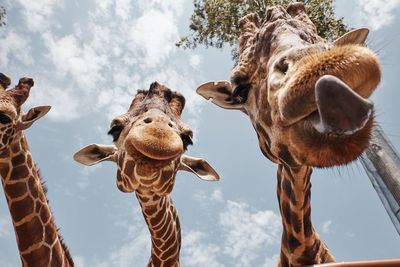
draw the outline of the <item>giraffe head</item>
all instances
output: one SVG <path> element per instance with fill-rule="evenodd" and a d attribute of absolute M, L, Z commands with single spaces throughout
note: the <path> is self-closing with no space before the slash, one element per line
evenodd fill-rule
<path fill-rule="evenodd" d="M 149 90 L 138 91 L 129 108 L 128 112 L 113 119 L 111 123 L 109 133 L 113 138 L 114 146 L 92 144 L 78 151 L 74 156 L 75 160 L 86 165 L 92 165 L 105 160 L 116 162 L 118 167 L 117 176 L 117 187 L 124 192 L 132 192 L 139 189 L 153 192 L 160 196 L 168 194 L 172 191 L 176 173 L 179 169 L 192 172 L 204 180 L 218 180 L 219 176 L 205 160 L 193 158 L 183 154 L 192 142 L 193 131 L 181 120 L 181 114 L 185 104 L 185 99 L 182 95 L 167 88 L 155 82 L 151 85 Z"/>
<path fill-rule="evenodd" d="M 363 45 L 368 33 L 367 28 L 351 31 L 332 43 L 318 36 L 316 28 L 307 15 L 303 3 L 292 3 L 286 10 L 279 6 L 270 8 L 262 25 L 256 14 L 250 14 L 241 19 L 240 24 L 241 35 L 238 41 L 240 57 L 237 65 L 231 72 L 231 82 L 206 83 L 197 89 L 198 93 L 222 108 L 241 110 L 249 116 L 258 135 L 260 148 L 268 158 L 277 163 L 285 163 L 291 166 L 305 165 L 323 167 L 345 164 L 357 158 L 368 144 L 373 122 L 373 104 L 367 99 L 380 82 L 381 72 L 377 57 Z"/>
<path fill-rule="evenodd" d="M 51 106 L 44 106 L 32 108 L 26 115 L 21 110 L 21 106 L 27 99 L 29 95 L 31 87 L 35 84 L 32 78 L 21 78 L 17 86 L 12 89 L 6 90 L 11 83 L 11 79 L 2 73 L 0 73 L 0 153 L 9 147 L 17 135 L 21 133 L 24 130 L 28 128 L 37 120 L 46 114 L 50 110 Z"/>

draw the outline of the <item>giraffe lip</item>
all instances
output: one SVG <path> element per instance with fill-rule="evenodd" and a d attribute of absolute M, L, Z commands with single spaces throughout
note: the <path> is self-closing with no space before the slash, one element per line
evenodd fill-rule
<path fill-rule="evenodd" d="M 168 160 L 176 157 L 183 154 L 184 150 L 182 140 L 180 136 L 174 132 L 164 128 L 160 128 L 156 129 L 152 127 L 134 127 L 127 138 L 125 147 L 126 146 L 128 153 L 133 154 L 137 151 L 144 156 L 156 160 Z"/>
<path fill-rule="evenodd" d="M 317 80 L 315 87 L 315 96 L 317 109 L 308 116 L 308 119 L 316 130 L 321 133 L 330 133 L 342 135 L 350 135 L 362 129 L 371 118 L 373 111 L 373 103 L 359 95 L 345 83 L 337 77 L 330 75 L 324 75 Z"/>

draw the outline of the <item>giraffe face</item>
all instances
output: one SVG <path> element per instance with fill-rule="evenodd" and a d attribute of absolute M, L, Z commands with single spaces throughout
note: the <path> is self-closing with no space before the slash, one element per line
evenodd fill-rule
<path fill-rule="evenodd" d="M 4 149 L 9 147 L 13 140 L 16 132 L 16 127 L 19 117 L 17 113 L 17 110 L 12 100 L 5 90 L 0 92 L 0 151 L 3 151 Z"/>
<path fill-rule="evenodd" d="M 218 175 L 207 162 L 201 159 L 197 159 L 183 155 L 188 145 L 192 145 L 192 130 L 182 121 L 180 117 L 186 101 L 183 96 L 157 83 L 153 83 L 148 90 L 138 92 L 127 113 L 113 119 L 111 123 L 109 133 L 113 138 L 115 146 L 90 145 L 77 152 L 73 158 L 84 165 L 91 165 L 106 160 L 117 162 L 117 187 L 124 192 L 132 192 L 136 190 L 149 191 L 161 196 L 168 194 L 172 191 L 178 169 L 189 171 L 194 173 L 204 180 L 219 180 Z"/>
<path fill-rule="evenodd" d="M 258 135 L 260 147 L 266 156 L 276 163 L 285 163 L 291 166 L 305 165 L 321 167 L 326 167 L 348 163 L 359 156 L 368 143 L 373 122 L 373 104 L 367 99 L 379 83 L 381 74 L 378 59 L 370 50 L 362 46 L 368 32 L 366 29 L 351 32 L 332 43 L 318 36 L 315 27 L 306 14 L 303 3 L 293 3 L 285 10 L 281 7 L 273 7 L 268 10 L 265 22 L 261 26 L 255 14 L 248 15 L 240 21 L 241 35 L 239 39 L 239 47 L 240 57 L 238 65 L 231 71 L 231 82 L 209 83 L 198 88 L 197 92 L 207 99 L 212 98 L 214 103 L 224 108 L 241 110 L 249 116 Z"/>
<path fill-rule="evenodd" d="M 34 84 L 33 80 L 29 78 L 24 78 L 20 79 L 19 83 L 14 89 L 6 90 L 9 85 L 10 85 L 11 81 L 6 75 L 0 73 L 0 153 L 6 149 L 8 149 L 10 145 L 19 133 L 23 130 L 29 127 L 38 119 L 47 113 L 50 108 L 49 106 L 32 108 L 26 115 L 21 111 L 21 107 L 28 97 L 31 88 Z"/>
<path fill-rule="evenodd" d="M 185 103 L 184 98 L 179 94 L 157 83 L 153 83 L 148 91 L 140 91 L 133 101 L 127 113 L 114 119 L 111 123 L 109 134 L 113 136 L 114 142 L 117 149 L 117 163 L 118 167 L 117 178 L 117 184 L 119 189 L 124 192 L 131 192 L 139 188 L 149 190 L 163 196 L 171 192 L 175 181 L 175 175 L 178 169 L 181 155 L 184 153 L 188 145 L 192 144 L 191 139 L 193 135 L 191 130 L 180 118 L 181 113 Z"/>

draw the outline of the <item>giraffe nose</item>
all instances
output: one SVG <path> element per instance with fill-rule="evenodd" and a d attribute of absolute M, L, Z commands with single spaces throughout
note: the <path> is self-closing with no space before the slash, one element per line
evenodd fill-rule
<path fill-rule="evenodd" d="M 175 124 L 166 114 L 150 114 L 136 124 L 134 124 L 127 137 L 125 145 L 129 153 L 134 150 L 138 151 L 145 156 L 153 159 L 162 160 L 170 159 L 176 157 L 184 152 L 184 146 L 181 137 L 178 132 Z"/>
<path fill-rule="evenodd" d="M 164 124 L 171 128 L 174 128 L 174 124 L 168 117 L 159 115 L 157 116 L 148 116 L 143 119 L 143 123 L 147 125 L 154 124 L 160 124 L 160 125 Z"/>

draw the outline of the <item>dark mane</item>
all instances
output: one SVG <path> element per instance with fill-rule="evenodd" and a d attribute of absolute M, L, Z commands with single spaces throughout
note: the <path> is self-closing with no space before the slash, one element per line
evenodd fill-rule
<path fill-rule="evenodd" d="M 58 238 L 62 247 L 63 251 L 64 249 L 65 256 L 67 260 L 72 267 L 74 266 L 74 262 L 69 249 L 64 240 L 64 239 L 60 233 L 60 228 L 59 228 L 55 225 L 57 232 Z M 51 209 L 47 195 L 48 189 L 45 181 L 42 176 L 39 168 L 36 162 L 35 164 L 35 168 L 38 176 L 41 183 L 42 188 L 44 193 L 46 197 L 47 202 L 54 221 L 55 221 L 54 214 Z"/>

